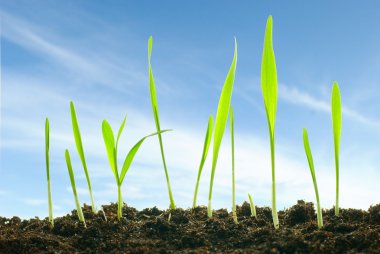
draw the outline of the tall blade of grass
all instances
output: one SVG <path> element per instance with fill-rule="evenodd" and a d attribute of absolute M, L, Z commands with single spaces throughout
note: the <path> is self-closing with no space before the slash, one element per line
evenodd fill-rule
<path fill-rule="evenodd" d="M 122 184 L 125 176 L 136 154 L 142 144 L 144 140 L 152 136 L 160 134 L 171 130 L 161 130 L 163 131 L 153 133 L 142 138 L 134 145 L 127 155 L 123 164 L 120 177 L 120 184 Z"/>
<path fill-rule="evenodd" d="M 321 228 L 323 225 L 322 213 L 320 205 L 319 195 L 317 183 L 314 166 L 313 159 L 309 143 L 307 131 L 304 127 L 303 132 L 303 139 L 305 151 L 308 161 L 310 170 L 312 177 L 315 193 L 316 197 L 317 207 L 317 218 L 318 228 Z"/>
<path fill-rule="evenodd" d="M 51 184 L 50 177 L 50 133 L 49 120 L 50 119 L 46 118 L 45 125 L 45 148 L 46 168 L 47 179 L 48 195 L 48 202 L 49 218 L 50 226 L 53 227 L 54 227 L 53 211 L 52 202 Z"/>
<path fill-rule="evenodd" d="M 117 161 L 116 159 L 117 157 L 115 145 L 114 136 L 112 129 L 108 122 L 105 120 L 103 120 L 102 125 L 102 129 L 103 137 L 106 148 L 108 159 L 113 173 L 117 183 L 119 183 L 119 177 L 117 167 Z"/>
<path fill-rule="evenodd" d="M 234 223 L 236 224 L 238 223 L 236 211 L 235 184 L 235 168 L 234 149 L 234 119 L 233 108 L 231 104 L 230 109 L 230 125 L 231 139 L 231 143 L 232 163 L 232 212 Z"/>
<path fill-rule="evenodd" d="M 271 155 L 272 171 L 272 214 L 274 226 L 277 230 L 279 227 L 278 218 L 276 204 L 276 196 L 275 173 L 275 127 L 277 104 L 278 91 L 276 66 L 275 57 L 272 40 L 272 16 L 269 16 L 267 21 L 264 42 L 261 70 L 261 85 L 265 108 L 267 117 L 270 140 Z"/>
<path fill-rule="evenodd" d="M 195 189 L 194 193 L 193 204 L 193 208 L 195 208 L 196 207 L 197 197 L 200 179 L 204 164 L 206 160 L 209 148 L 211 142 L 213 126 L 213 118 L 211 114 L 209 118 L 209 119 L 206 133 L 204 143 L 202 155 L 200 164 L 199 166 L 197 180 Z"/>
<path fill-rule="evenodd" d="M 221 142 L 225 129 L 230 107 L 236 68 L 237 58 L 237 43 L 235 37 L 235 44 L 233 60 L 223 86 L 219 100 L 216 116 L 214 131 L 213 154 L 212 168 L 211 175 L 209 191 L 208 202 L 208 217 L 212 218 L 212 209 L 211 205 L 213 184 L 219 151 Z"/>
<path fill-rule="evenodd" d="M 93 196 L 91 183 L 88 171 L 84 153 L 80 131 L 75 109 L 73 102 L 71 100 L 70 104 L 71 116 L 73 132 L 76 145 L 77 151 L 81 160 L 82 164 L 85 174 L 88 186 L 90 196 L 92 205 L 92 211 L 93 213 L 97 213 L 97 211 L 94 200 Z"/>
<path fill-rule="evenodd" d="M 250 205 L 251 213 L 251 217 L 257 217 L 256 210 L 256 208 L 253 202 L 252 198 L 250 194 L 248 194 L 249 201 Z"/>
<path fill-rule="evenodd" d="M 158 106 L 156 92 L 155 84 L 151 65 L 152 43 L 152 36 L 150 36 L 148 42 L 148 63 L 149 73 L 150 91 L 152 108 L 157 132 L 161 132 L 160 131 L 160 126 L 158 110 Z M 169 176 L 167 168 L 166 163 L 163 146 L 162 137 L 160 133 L 158 135 L 158 136 L 160 147 L 161 154 L 164 168 L 167 185 L 170 202 L 170 207 L 171 209 L 175 209 L 175 204 L 174 199 L 172 193 Z"/>
<path fill-rule="evenodd" d="M 332 123 L 333 127 L 334 145 L 335 158 L 336 180 L 336 194 L 335 215 L 339 217 L 339 159 L 340 141 L 342 122 L 342 116 L 341 99 L 339 87 L 337 82 L 334 82 L 332 90 L 331 106 L 332 108 Z"/>
<path fill-rule="evenodd" d="M 70 178 L 70 180 L 74 196 L 77 210 L 78 217 L 81 222 L 83 222 L 85 227 L 86 227 L 86 225 L 82 210 L 78 197 L 76 188 L 74 175 L 71 162 L 70 155 L 68 149 L 66 149 L 65 152 L 65 157 L 68 170 Z"/>

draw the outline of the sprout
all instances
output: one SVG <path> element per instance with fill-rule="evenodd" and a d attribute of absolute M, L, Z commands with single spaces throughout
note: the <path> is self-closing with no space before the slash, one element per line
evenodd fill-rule
<path fill-rule="evenodd" d="M 234 150 L 234 121 L 233 108 L 231 104 L 230 109 L 230 125 L 231 139 L 231 143 L 232 161 L 232 214 L 235 225 L 236 224 L 238 223 L 236 211 L 235 191 L 235 169 Z"/>
<path fill-rule="evenodd" d="M 332 110 L 332 122 L 333 128 L 334 144 L 335 158 L 336 180 L 336 194 L 335 215 L 339 217 L 339 155 L 340 141 L 342 122 L 342 115 L 341 100 L 339 88 L 337 82 L 334 82 L 332 90 L 331 104 Z"/>
<path fill-rule="evenodd" d="M 161 154 L 164 168 L 167 185 L 170 202 L 170 207 L 171 209 L 175 209 L 175 204 L 174 199 L 172 193 L 169 176 L 167 168 L 166 163 L 164 152 L 160 126 L 158 108 L 158 104 L 157 99 L 154 79 L 151 65 L 152 43 L 152 36 L 150 36 L 148 42 L 148 61 L 149 75 L 150 89 L 151 101 L 154 118 L 159 141 Z"/>
<path fill-rule="evenodd" d="M 65 157 L 68 170 L 70 178 L 72 188 L 76 205 L 79 221 L 83 222 L 85 227 L 86 227 L 86 225 L 82 210 L 78 197 L 76 188 L 74 175 L 71 162 L 70 155 L 68 149 L 66 149 L 65 153 Z"/>
<path fill-rule="evenodd" d="M 47 180 L 48 194 L 48 202 L 49 218 L 50 226 L 53 227 L 54 227 L 53 211 L 52 204 L 51 182 L 50 179 L 50 164 L 49 160 L 50 144 L 50 135 L 49 120 L 50 119 L 46 118 L 45 125 L 45 147 L 46 167 Z"/>
<path fill-rule="evenodd" d="M 125 125 L 126 117 L 125 117 L 119 129 L 115 145 L 113 130 L 107 121 L 103 120 L 102 126 L 102 130 L 104 142 L 106 147 L 108 159 L 117 184 L 118 190 L 118 213 L 117 211 L 118 220 L 120 220 L 122 216 L 122 211 L 123 205 L 121 187 L 125 176 L 138 150 L 145 139 L 151 136 L 168 131 L 169 130 L 164 130 L 146 136 L 139 140 L 131 149 L 127 155 L 124 161 L 121 172 L 119 175 L 117 164 L 117 158 L 118 144 L 120 137 Z"/>
<path fill-rule="evenodd" d="M 321 228 L 323 225 L 322 213 L 320 205 L 318 188 L 315 173 L 313 159 L 309 143 L 307 131 L 304 127 L 303 132 L 303 140 L 305 151 L 307 157 L 314 186 L 315 193 L 316 197 L 317 207 L 317 216 L 318 228 Z"/>
<path fill-rule="evenodd" d="M 208 200 L 208 217 L 212 218 L 212 209 L 211 205 L 213 184 L 215 172 L 220 146 L 226 125 L 228 117 L 234 81 L 236 68 L 237 58 L 237 43 L 235 37 L 235 44 L 233 60 L 223 86 L 219 100 L 216 116 L 214 132 L 213 153 L 212 169 L 211 173 L 209 193 Z"/>
<path fill-rule="evenodd" d="M 256 210 L 256 208 L 253 202 L 252 198 L 250 194 L 248 194 L 248 196 L 250 204 L 251 213 L 251 217 L 257 217 Z"/>
<path fill-rule="evenodd" d="M 197 207 L 196 206 L 198 190 L 200 179 L 204 164 L 206 160 L 209 148 L 212 135 L 213 123 L 213 118 L 211 114 L 209 118 L 209 119 L 206 133 L 204 143 L 201 161 L 199 166 L 197 180 L 195 189 L 194 193 L 193 204 L 193 208 Z"/>
<path fill-rule="evenodd" d="M 74 105 L 72 101 L 71 100 L 70 105 L 71 115 L 73 132 L 75 140 L 77 150 L 82 163 L 86 178 L 90 195 L 92 206 L 92 212 L 97 214 L 97 210 L 94 201 L 92 192 L 92 188 L 89 175 L 88 172 L 85 158 L 84 153 L 81 136 Z"/>
<path fill-rule="evenodd" d="M 271 157 L 272 169 L 272 213 L 273 221 L 275 229 L 279 228 L 278 218 L 276 204 L 276 196 L 275 173 L 275 123 L 276 117 L 278 89 L 277 84 L 277 76 L 275 58 L 272 41 L 272 16 L 269 16 L 267 21 L 265 35 L 263 52 L 261 70 L 261 83 L 262 93 L 264 101 L 268 124 L 269 133 L 270 139 Z"/>

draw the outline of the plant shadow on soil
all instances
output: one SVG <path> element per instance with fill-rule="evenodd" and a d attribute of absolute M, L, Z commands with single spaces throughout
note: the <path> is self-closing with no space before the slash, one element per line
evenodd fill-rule
<path fill-rule="evenodd" d="M 323 210 L 324 227 L 318 231 L 316 220 L 316 215 L 313 203 L 298 201 L 297 205 L 278 213 L 281 225 L 279 230 L 274 230 L 270 207 L 257 208 L 257 218 L 250 217 L 250 206 L 246 202 L 237 207 L 238 224 L 234 224 L 231 214 L 225 209 L 216 210 L 212 219 L 207 218 L 207 207 L 199 207 L 192 209 L 159 210 L 155 207 L 139 211 L 134 208 L 125 206 L 123 210 L 123 216 L 120 223 L 117 219 L 117 204 L 103 206 L 107 218 L 106 222 L 102 211 L 96 215 L 91 212 L 91 207 L 85 205 L 83 210 L 87 225 L 87 229 L 78 221 L 76 210 L 63 217 L 55 218 L 54 228 L 50 229 L 48 219 L 41 220 L 37 217 L 29 220 L 21 220 L 17 217 L 9 218 L 0 217 L 0 253 L 359 253 L 380 253 L 380 204 L 370 207 L 367 211 L 352 209 L 341 209 L 341 216 L 335 217 L 333 209 Z"/>

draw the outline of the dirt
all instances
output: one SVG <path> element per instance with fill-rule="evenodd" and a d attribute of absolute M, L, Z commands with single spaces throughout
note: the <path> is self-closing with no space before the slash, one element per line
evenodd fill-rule
<path fill-rule="evenodd" d="M 91 207 L 85 205 L 84 212 L 87 228 L 79 221 L 75 210 L 63 217 L 55 218 L 54 228 L 50 228 L 47 218 L 41 220 L 37 217 L 29 220 L 22 220 L 17 217 L 9 218 L 0 217 L 0 253 L 380 253 L 380 204 L 370 207 L 367 211 L 352 209 L 342 209 L 339 217 L 335 217 L 333 209 L 323 211 L 324 226 L 320 231 L 317 227 L 315 210 L 312 203 L 298 201 L 297 205 L 283 211 L 279 211 L 280 229 L 275 230 L 273 226 L 270 207 L 257 208 L 257 218 L 251 217 L 249 203 L 243 203 L 237 210 L 239 224 L 234 224 L 231 214 L 225 208 L 215 211 L 211 220 L 207 216 L 207 207 L 199 207 L 191 209 L 160 210 L 154 207 L 140 211 L 125 205 L 121 221 L 117 221 L 117 205 L 113 204 L 103 207 L 108 221 L 101 212 L 95 215 L 91 211 Z"/>

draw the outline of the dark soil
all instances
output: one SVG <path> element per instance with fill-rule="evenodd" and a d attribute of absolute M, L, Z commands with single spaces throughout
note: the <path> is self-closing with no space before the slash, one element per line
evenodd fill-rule
<path fill-rule="evenodd" d="M 380 204 L 372 207 L 367 211 L 351 209 L 341 209 L 341 216 L 335 217 L 333 209 L 323 211 L 324 226 L 322 230 L 317 230 L 315 210 L 313 204 L 298 200 L 298 204 L 284 211 L 279 212 L 280 230 L 274 230 L 272 220 L 270 207 L 257 208 L 257 218 L 251 218 L 249 204 L 245 203 L 237 209 L 239 224 L 234 224 L 231 214 L 224 209 L 215 211 L 213 219 L 208 219 L 206 206 L 186 210 L 180 209 L 163 211 L 154 207 L 140 211 L 126 205 L 123 210 L 123 218 L 119 222 L 116 216 L 117 208 L 116 203 L 103 207 L 108 220 L 106 222 L 102 213 L 93 215 L 89 206 L 84 207 L 87 229 L 79 222 L 75 210 L 69 215 L 55 219 L 55 226 L 51 230 L 47 219 L 41 220 L 37 218 L 29 220 L 20 220 L 17 216 L 10 219 L 0 217 L 0 253 L 380 253 Z"/>

